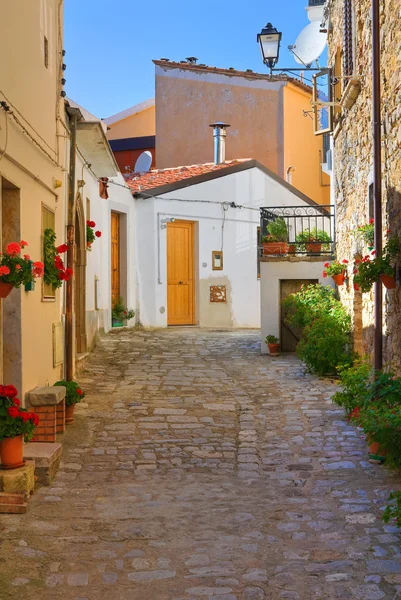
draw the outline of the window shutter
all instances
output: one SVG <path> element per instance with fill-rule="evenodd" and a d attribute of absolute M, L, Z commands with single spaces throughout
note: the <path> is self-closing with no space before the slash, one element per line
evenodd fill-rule
<path fill-rule="evenodd" d="M 343 72 L 344 76 L 351 76 L 353 73 L 354 58 L 353 55 L 353 11 L 352 0 L 344 0 L 344 43 L 343 66 Z"/>

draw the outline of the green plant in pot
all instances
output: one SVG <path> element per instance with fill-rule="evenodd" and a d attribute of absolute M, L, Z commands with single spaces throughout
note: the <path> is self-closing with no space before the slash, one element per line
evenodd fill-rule
<path fill-rule="evenodd" d="M 74 418 L 75 405 L 83 400 L 86 394 L 80 387 L 78 382 L 61 380 L 54 383 L 54 386 L 61 386 L 66 388 L 66 395 L 65 399 L 66 409 L 66 423 L 69 424 L 73 422 Z"/>
<path fill-rule="evenodd" d="M 288 229 L 286 221 L 281 216 L 273 221 L 269 222 L 267 229 L 267 235 L 262 237 L 262 241 L 264 254 L 287 254 L 289 249 L 288 238 Z"/>
<path fill-rule="evenodd" d="M 120 297 L 117 302 L 114 303 L 112 309 L 112 327 L 122 327 L 126 321 L 132 319 L 135 315 L 135 311 L 126 307 L 123 301 L 123 297 Z"/>
<path fill-rule="evenodd" d="M 0 385 L 0 451 L 1 465 L 2 469 L 11 469 L 20 467 L 24 464 L 23 455 L 23 443 L 30 441 L 33 437 L 35 428 L 39 422 L 39 417 L 35 413 L 29 412 L 25 409 L 21 407 L 21 403 L 17 396 L 17 391 L 15 387 L 11 385 Z"/>
<path fill-rule="evenodd" d="M 394 273 L 394 265 L 395 259 L 400 253 L 400 243 L 398 237 L 394 236 L 389 238 L 384 248 L 381 256 L 376 256 L 376 252 L 372 251 L 370 255 L 366 255 L 361 259 L 356 259 L 354 266 L 354 289 L 364 292 L 369 292 L 375 282 L 380 279 L 387 289 L 395 289 L 397 285 Z"/>
<path fill-rule="evenodd" d="M 278 356 L 280 353 L 280 342 L 279 338 L 271 334 L 266 337 L 265 342 L 268 347 L 270 355 L 273 356 Z"/>
<path fill-rule="evenodd" d="M 323 230 L 319 230 L 316 228 L 311 229 L 306 229 L 298 234 L 296 236 L 297 249 L 301 252 L 305 252 L 311 253 L 318 254 L 323 251 L 328 253 L 330 250 L 330 244 L 331 240 L 329 234 Z"/>

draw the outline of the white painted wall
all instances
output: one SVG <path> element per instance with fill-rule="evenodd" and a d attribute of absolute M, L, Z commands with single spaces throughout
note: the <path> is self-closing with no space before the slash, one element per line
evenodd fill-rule
<path fill-rule="evenodd" d="M 327 258 L 322 257 L 322 261 L 298 260 L 293 261 L 287 260 L 261 262 L 261 351 L 263 355 L 268 353 L 267 346 L 264 341 L 267 335 L 274 335 L 280 338 L 280 322 L 281 318 L 280 295 L 280 280 L 295 280 L 316 279 L 321 285 L 331 285 L 332 279 L 323 278 L 324 262 L 326 262 Z"/>
<path fill-rule="evenodd" d="M 109 195 L 108 201 L 99 197 L 99 182 L 90 170 L 83 168 L 84 162 L 78 154 L 77 159 L 76 178 L 85 180 L 85 187 L 76 189 L 81 192 L 85 214 L 85 221 L 89 218 L 96 223 L 96 230 L 102 231 L 102 236 L 96 239 L 92 246 L 92 250 L 87 252 L 86 283 L 86 320 L 88 348 L 92 347 L 98 330 L 110 331 L 111 326 L 111 211 L 115 211 L 120 213 L 122 255 L 121 260 L 121 294 L 129 308 L 135 308 L 136 302 L 135 226 L 135 204 L 130 190 L 126 188 L 122 174 L 110 179 L 108 191 Z M 99 304 L 96 309 L 95 286 L 95 279 L 99 279 Z M 90 204 L 90 215 L 87 214 L 87 199 Z M 136 319 L 132 319 L 127 326 L 134 326 Z M 113 181 L 119 184 L 114 186 Z"/>
<path fill-rule="evenodd" d="M 160 227 L 160 222 L 164 217 L 195 221 L 197 229 L 195 241 L 196 270 L 198 274 L 196 289 L 198 310 L 196 320 L 201 327 L 247 328 L 260 328 L 260 282 L 257 276 L 257 228 L 259 224 L 259 206 L 278 206 L 305 205 L 304 201 L 287 188 L 258 169 L 254 168 L 164 194 L 158 199 L 149 198 L 136 200 L 136 234 L 139 277 L 138 282 L 138 299 L 141 323 L 146 327 L 167 327 L 167 288 L 166 284 L 167 268 L 166 243 L 167 230 Z M 209 285 L 227 285 L 228 299 L 227 304 L 209 303 Z M 212 271 L 212 251 L 223 249 L 224 271 Z M 224 233 L 222 238 L 223 212 L 222 203 L 233 203 L 251 208 L 234 209 L 229 207 L 225 214 Z"/>

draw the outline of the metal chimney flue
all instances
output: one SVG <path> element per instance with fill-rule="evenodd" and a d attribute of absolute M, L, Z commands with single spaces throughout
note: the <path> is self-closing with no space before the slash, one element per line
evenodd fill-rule
<path fill-rule="evenodd" d="M 214 144 L 214 164 L 216 165 L 225 163 L 226 154 L 225 152 L 227 129 L 231 125 L 223 122 L 217 122 L 209 125 L 213 128 Z"/>

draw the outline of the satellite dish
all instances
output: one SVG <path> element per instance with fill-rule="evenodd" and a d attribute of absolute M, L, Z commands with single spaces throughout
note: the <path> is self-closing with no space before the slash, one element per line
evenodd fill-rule
<path fill-rule="evenodd" d="M 313 21 L 304 28 L 299 35 L 292 49 L 296 61 L 300 64 L 310 67 L 314 61 L 318 59 L 324 51 L 327 44 L 327 33 L 322 33 L 320 30 L 320 21 Z"/>
<path fill-rule="evenodd" d="M 134 171 L 134 172 L 138 173 L 142 172 L 148 172 L 150 169 L 152 162 L 152 155 L 150 151 L 145 151 L 140 154 L 135 164 Z"/>

